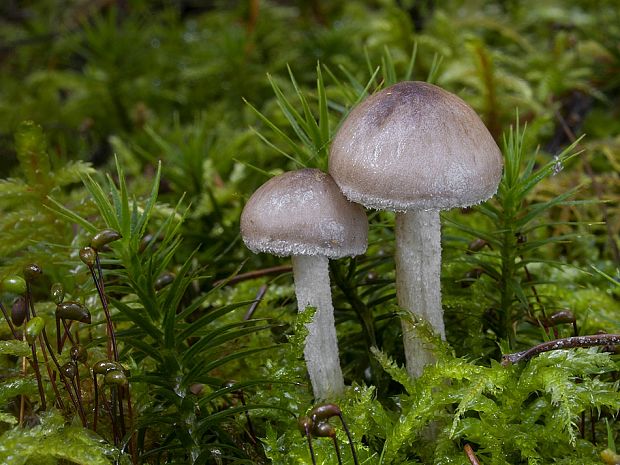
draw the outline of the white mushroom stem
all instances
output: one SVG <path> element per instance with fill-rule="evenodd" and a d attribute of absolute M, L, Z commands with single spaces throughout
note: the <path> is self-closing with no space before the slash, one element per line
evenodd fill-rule
<path fill-rule="evenodd" d="M 396 285 L 398 305 L 430 323 L 435 332 L 445 339 L 440 283 L 441 264 L 440 219 L 438 211 L 409 211 L 396 213 L 396 253 L 395 257 L 396 267 Z M 434 362 L 433 349 L 416 335 L 411 323 L 403 319 L 404 348 L 408 373 L 413 377 L 419 377 L 422 373 L 424 366 Z"/>
<path fill-rule="evenodd" d="M 298 255 L 292 257 L 294 281 L 299 312 L 303 312 L 308 306 L 316 309 L 313 320 L 307 327 L 309 332 L 305 342 L 304 354 L 315 398 L 320 401 L 340 397 L 344 390 L 344 380 L 340 365 L 329 277 L 328 258 L 323 256 L 304 256 Z"/>

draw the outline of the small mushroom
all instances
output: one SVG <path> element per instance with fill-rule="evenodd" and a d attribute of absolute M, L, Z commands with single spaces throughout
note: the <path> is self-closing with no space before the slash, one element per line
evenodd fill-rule
<path fill-rule="evenodd" d="M 490 198 L 496 191 L 502 174 L 502 156 L 497 144 L 474 110 L 458 97 L 436 86 L 422 82 L 401 82 L 374 94 L 351 111 L 334 138 L 329 159 L 329 172 L 348 199 L 370 208 L 396 211 L 396 287 L 399 306 L 427 320 L 441 337 L 445 338 L 440 289 L 441 251 L 439 210 L 470 206 Z M 409 323 L 403 320 L 405 352 L 408 371 L 413 376 L 419 376 L 424 366 L 434 360 L 432 351 L 426 348 Z"/>
<path fill-rule="evenodd" d="M 241 216 L 241 234 L 247 247 L 255 253 L 264 252 L 280 256 L 292 256 L 293 272 L 299 312 L 313 306 L 316 310 L 313 320 L 308 326 L 309 333 L 305 343 L 304 354 L 315 398 L 324 400 L 336 397 L 343 393 L 344 383 L 339 359 L 327 260 L 365 253 L 367 245 L 367 219 L 363 208 L 347 200 L 329 175 L 316 169 L 301 169 L 274 177 L 258 189 L 248 201 Z"/>

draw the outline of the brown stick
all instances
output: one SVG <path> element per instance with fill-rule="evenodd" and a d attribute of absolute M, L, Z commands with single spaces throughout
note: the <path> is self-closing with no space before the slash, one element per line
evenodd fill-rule
<path fill-rule="evenodd" d="M 581 347 L 585 347 L 602 346 L 620 344 L 620 334 L 602 334 L 595 335 L 571 337 L 558 339 L 540 344 L 526 350 L 510 354 L 506 354 L 502 356 L 502 365 L 506 366 L 528 360 L 544 352 L 548 351 Z"/>
<path fill-rule="evenodd" d="M 261 269 L 239 274 L 229 279 L 224 279 L 213 282 L 214 286 L 218 286 L 222 284 L 232 285 L 242 281 L 259 278 L 267 275 L 276 274 L 280 274 L 292 271 L 292 265 L 282 265 L 273 267 Z"/>
<path fill-rule="evenodd" d="M 262 300 L 267 290 L 267 285 L 265 284 L 260 287 L 255 299 L 244 316 L 243 320 L 246 321 L 251 319 L 256 309 Z"/>

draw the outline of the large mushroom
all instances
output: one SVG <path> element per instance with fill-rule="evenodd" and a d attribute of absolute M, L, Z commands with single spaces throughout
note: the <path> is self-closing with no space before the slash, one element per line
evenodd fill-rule
<path fill-rule="evenodd" d="M 316 308 L 316 312 L 312 321 L 308 326 L 309 333 L 305 342 L 304 354 L 315 398 L 324 400 L 337 397 L 343 392 L 344 382 L 339 359 L 327 260 L 365 253 L 367 245 L 368 222 L 362 207 L 347 200 L 329 175 L 317 169 L 303 169 L 280 175 L 271 179 L 257 190 L 248 201 L 241 215 L 241 235 L 247 247 L 255 253 L 265 252 L 280 256 L 292 256 L 293 272 L 298 308 L 301 313 L 308 307 Z"/>
<path fill-rule="evenodd" d="M 401 82 L 374 94 L 351 111 L 334 138 L 329 159 L 329 172 L 348 199 L 370 208 L 396 211 L 396 278 L 398 305 L 427 320 L 441 337 L 445 338 L 440 289 L 441 253 L 439 210 L 475 205 L 489 198 L 496 192 L 502 173 L 502 156 L 497 144 L 474 110 L 458 97 L 434 85 L 422 82 Z M 403 320 L 404 344 L 408 372 L 415 377 L 420 376 L 424 366 L 434 360 L 432 350 L 424 346 L 411 324 Z"/>

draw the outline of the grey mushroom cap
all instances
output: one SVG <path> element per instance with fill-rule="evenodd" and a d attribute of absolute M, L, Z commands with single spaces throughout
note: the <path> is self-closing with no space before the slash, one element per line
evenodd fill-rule
<path fill-rule="evenodd" d="M 334 138 L 329 159 L 329 171 L 347 198 L 370 208 L 399 211 L 416 210 L 440 210 L 473 205 L 489 198 L 496 193 L 501 177 L 503 162 L 500 150 L 476 112 L 459 97 L 434 85 L 423 82 L 401 82 L 372 95 L 351 111 Z"/>
<path fill-rule="evenodd" d="M 255 253 L 265 252 L 280 256 L 299 255 L 321 255 L 331 258 L 360 255 L 365 252 L 367 247 L 368 223 L 364 208 L 346 199 L 330 175 L 316 169 L 303 169 L 276 176 L 257 189 L 248 201 L 241 215 L 241 235 L 246 246 Z"/>

